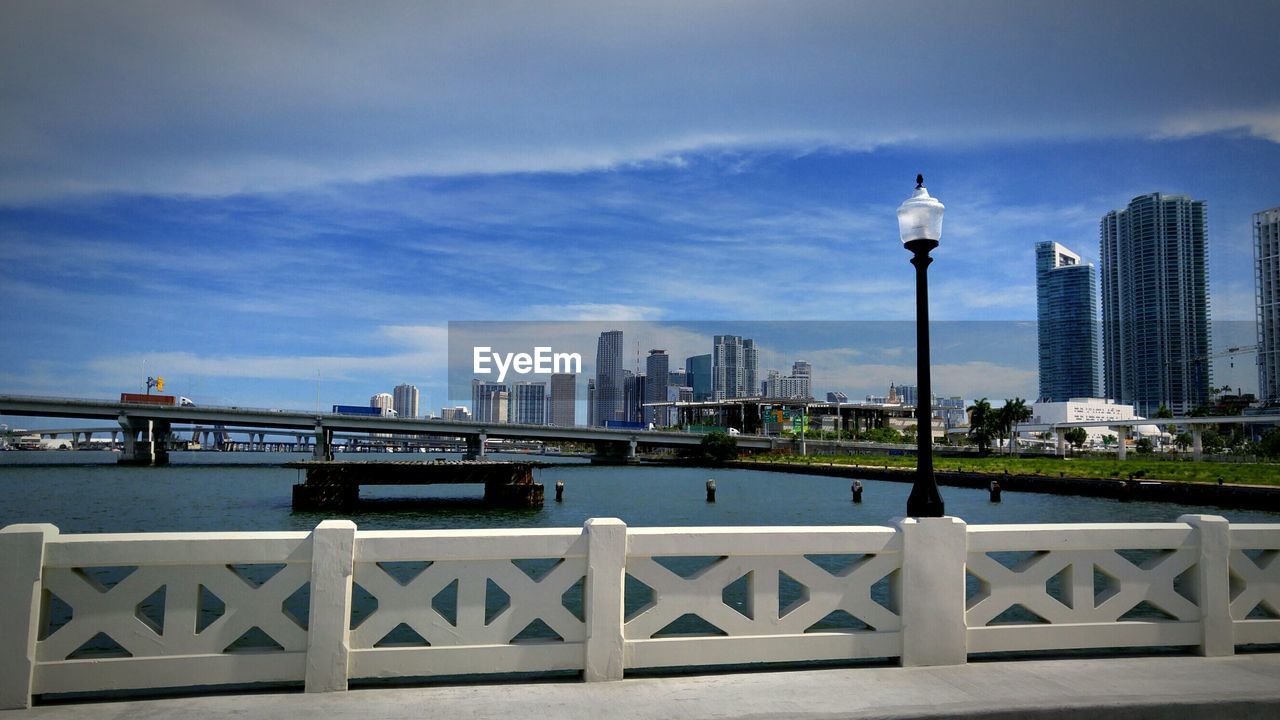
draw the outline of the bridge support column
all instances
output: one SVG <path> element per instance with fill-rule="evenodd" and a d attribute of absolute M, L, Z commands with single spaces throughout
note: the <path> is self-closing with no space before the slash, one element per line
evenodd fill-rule
<path fill-rule="evenodd" d="M 1055 429 L 1054 432 L 1056 439 L 1056 454 L 1061 457 L 1066 457 L 1066 429 Z"/>
<path fill-rule="evenodd" d="M 1117 459 L 1123 462 L 1126 458 L 1127 452 L 1127 441 L 1129 434 L 1129 428 L 1125 426 L 1118 428 Z"/>
<path fill-rule="evenodd" d="M 316 425 L 314 432 L 313 458 L 317 460 L 326 460 L 330 461 L 334 459 L 334 455 L 332 445 L 332 432 L 320 425 Z"/>
<path fill-rule="evenodd" d="M 1190 430 L 1192 437 L 1192 456 L 1194 461 L 1200 461 L 1203 457 L 1203 446 L 1202 442 L 1203 426 L 1199 425 L 1191 425 Z"/>
<path fill-rule="evenodd" d="M 118 419 L 123 431 L 124 441 L 124 449 L 117 461 L 118 464 L 141 465 L 167 465 L 169 461 L 168 443 L 170 436 L 170 428 L 168 423 L 159 423 L 152 421 L 136 421 L 122 414 Z"/>
<path fill-rule="evenodd" d="M 628 444 L 628 447 L 626 457 L 628 463 L 634 463 L 638 462 L 637 451 L 637 440 L 631 439 Z"/>
<path fill-rule="evenodd" d="M 477 435 L 466 437 L 467 448 L 465 456 L 466 460 L 475 460 L 484 459 L 486 455 L 485 444 L 487 437 L 486 433 L 482 432 Z"/>

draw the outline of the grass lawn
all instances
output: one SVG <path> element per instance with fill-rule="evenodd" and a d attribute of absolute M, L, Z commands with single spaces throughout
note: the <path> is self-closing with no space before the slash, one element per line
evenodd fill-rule
<path fill-rule="evenodd" d="M 958 470 L 996 474 L 1055 475 L 1062 473 L 1069 477 L 1100 478 L 1126 478 L 1131 472 L 1147 479 L 1204 483 L 1216 483 L 1220 476 L 1226 483 L 1280 486 L 1280 463 L 1262 463 L 1193 462 L 1188 460 L 1149 458 L 1131 453 L 1125 461 L 1110 459 L 988 456 L 984 458 L 951 458 L 934 456 L 934 465 L 937 470 Z M 851 455 L 831 456 L 802 456 L 771 454 L 753 456 L 746 461 L 782 462 L 816 464 L 860 465 L 915 468 L 915 458 L 910 456 Z"/>

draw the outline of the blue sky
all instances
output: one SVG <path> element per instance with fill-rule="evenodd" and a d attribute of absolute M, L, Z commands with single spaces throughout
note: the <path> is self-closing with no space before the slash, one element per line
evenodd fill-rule
<path fill-rule="evenodd" d="M 1146 192 L 1185 193 L 1210 204 L 1210 291 L 1216 321 L 1249 321 L 1254 315 L 1250 213 L 1280 205 L 1280 69 L 1271 33 L 1280 15 L 1275 2 L 1130 2 L 452 3 L 7 3 L 0 15 L 0 393 L 110 397 L 160 373 L 174 390 L 205 403 L 307 408 L 320 404 L 360 402 L 403 381 L 420 385 L 434 410 L 445 402 L 447 322 L 459 320 L 724 321 L 909 320 L 913 276 L 896 236 L 895 211 L 920 171 L 948 210 L 931 277 L 932 317 L 947 320 L 1034 320 L 1033 244 L 1053 239 L 1096 258 L 1099 217 Z M 1035 397 L 1022 355 L 991 348 L 995 370 L 940 393 Z M 870 379 L 875 374 L 833 359 L 829 377 Z M 840 350 L 844 338 L 816 337 L 796 352 Z"/>

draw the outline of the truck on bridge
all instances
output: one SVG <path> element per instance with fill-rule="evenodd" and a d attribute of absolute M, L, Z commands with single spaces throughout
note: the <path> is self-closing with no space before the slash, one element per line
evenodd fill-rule
<path fill-rule="evenodd" d="M 170 406 L 193 407 L 194 403 L 188 398 L 182 396 L 164 395 L 157 395 L 134 393 L 121 393 L 120 400 L 121 403 L 127 403 Z"/>
<path fill-rule="evenodd" d="M 366 406 L 338 405 L 332 405 L 332 412 L 336 414 L 372 416 L 382 416 L 383 411 L 380 407 Z"/>

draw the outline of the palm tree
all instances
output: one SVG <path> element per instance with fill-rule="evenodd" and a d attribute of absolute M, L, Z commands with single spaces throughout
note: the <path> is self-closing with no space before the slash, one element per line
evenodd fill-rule
<path fill-rule="evenodd" d="M 1016 443 L 1018 425 L 1031 419 L 1032 415 L 1032 411 L 1023 398 L 1015 397 L 1012 401 L 1006 400 L 1006 405 L 1002 410 L 1007 409 L 1008 417 L 1011 427 L 1011 434 L 1010 451 L 1013 452 L 1013 447 Z"/>
<path fill-rule="evenodd" d="M 968 434 L 969 438 L 977 444 L 981 454 L 985 454 L 989 448 L 992 434 L 993 416 L 992 408 L 988 400 L 984 397 L 976 401 L 967 408 L 970 426 Z"/>

